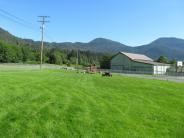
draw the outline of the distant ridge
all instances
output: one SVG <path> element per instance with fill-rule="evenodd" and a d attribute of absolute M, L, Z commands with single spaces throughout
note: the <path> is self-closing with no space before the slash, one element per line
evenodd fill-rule
<path fill-rule="evenodd" d="M 114 53 L 120 52 L 120 51 L 137 53 L 144 54 L 154 59 L 157 59 L 160 55 L 167 56 L 169 59 L 184 60 L 184 39 L 181 39 L 173 37 L 163 37 L 156 40 L 155 40 L 149 44 L 136 47 L 133 47 L 125 45 L 119 42 L 113 41 L 109 39 L 101 38 L 97 38 L 93 40 L 88 43 L 77 42 L 75 43 L 68 42 L 58 43 L 53 42 L 51 43 L 47 42 L 46 41 L 45 46 L 52 48 L 54 47 L 62 49 L 78 49 L 87 51 L 87 50 L 95 52 Z M 18 45 L 19 43 L 23 43 L 32 46 L 39 46 L 41 42 L 37 41 L 34 41 L 30 39 L 22 39 L 15 36 L 14 36 L 8 32 L 1 28 L 0 29 L 0 40 L 11 44 Z"/>

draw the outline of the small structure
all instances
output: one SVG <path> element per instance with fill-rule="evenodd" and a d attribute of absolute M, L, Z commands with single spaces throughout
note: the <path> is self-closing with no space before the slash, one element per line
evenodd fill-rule
<path fill-rule="evenodd" d="M 110 72 L 104 72 L 102 75 L 102 77 L 112 77 L 112 73 Z"/>
<path fill-rule="evenodd" d="M 92 66 L 85 68 L 87 69 L 87 73 L 89 73 L 93 74 L 97 73 L 97 68 L 95 64 L 94 65 L 90 65 Z"/>
<path fill-rule="evenodd" d="M 128 53 L 124 52 L 120 52 L 114 56 L 111 60 L 111 70 L 114 71 L 122 72 L 124 71 L 128 71 L 136 73 L 145 74 L 154 74 L 152 75 L 164 74 L 166 73 L 168 68 L 170 68 L 170 65 L 168 64 L 166 64 L 155 62 L 150 58 L 144 55 L 140 54 Z"/>
<path fill-rule="evenodd" d="M 177 63 L 175 67 L 175 72 L 177 72 L 184 73 L 184 62 L 182 61 L 177 61 Z"/>
<path fill-rule="evenodd" d="M 183 66 L 183 62 L 181 61 L 177 61 L 177 67 L 182 67 Z"/>

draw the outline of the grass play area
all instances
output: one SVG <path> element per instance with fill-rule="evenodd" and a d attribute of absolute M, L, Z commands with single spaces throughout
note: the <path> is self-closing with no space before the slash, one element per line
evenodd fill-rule
<path fill-rule="evenodd" d="M 184 137 L 184 84 L 163 81 L 132 78 L 115 75 L 111 78 L 103 77 L 99 74 L 82 74 L 70 71 L 54 70 L 4 70 L 0 72 L 0 137 L 14 138 L 12 137 L 25 138 L 31 137 L 68 138 L 121 138 L 125 137 L 136 138 L 146 137 L 144 138 L 179 137 Z"/>

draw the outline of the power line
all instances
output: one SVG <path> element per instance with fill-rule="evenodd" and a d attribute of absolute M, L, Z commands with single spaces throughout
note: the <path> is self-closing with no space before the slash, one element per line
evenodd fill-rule
<path fill-rule="evenodd" d="M 32 26 L 34 25 L 29 22 L 25 21 L 25 20 L 18 17 L 14 15 L 9 12 L 2 9 L 0 9 L 0 15 L 4 17 L 4 18 L 13 22 L 17 24 L 19 24 L 19 25 L 32 30 L 37 31 L 39 30 L 34 27 Z"/>
<path fill-rule="evenodd" d="M 38 28 L 36 28 L 34 24 L 23 19 L 19 17 L 18 17 L 15 15 L 7 11 L 4 11 L 6 10 L 0 8 L 0 16 L 1 16 L 5 19 L 12 22 L 17 24 L 23 27 L 34 31 L 38 33 L 39 32 Z M 55 42 L 54 41 L 53 37 L 52 37 L 46 33 L 45 32 L 45 37 L 51 41 Z"/>
<path fill-rule="evenodd" d="M 49 35 L 46 33 L 45 32 L 45 37 L 51 41 L 51 42 L 55 42 L 54 38 Z"/>
<path fill-rule="evenodd" d="M 48 16 L 37 16 L 42 19 L 41 20 L 37 21 L 41 23 L 41 35 L 42 33 L 41 42 L 40 55 L 40 69 L 42 69 L 43 55 L 44 39 L 44 31 L 45 23 L 46 23 L 50 22 L 45 19 L 50 17 Z"/>
<path fill-rule="evenodd" d="M 39 33 L 39 30 L 32 24 L 34 23 L 31 23 L 19 17 L 18 17 L 15 15 L 11 13 L 0 8 L 0 16 L 7 20 L 17 24 L 25 28 L 35 31 L 37 33 Z M 44 33 L 45 37 L 49 40 L 53 42 L 54 42 L 54 41 L 53 37 L 52 37 L 46 33 Z M 48 18 L 48 16 L 44 16 L 44 18 Z M 45 20 L 44 23 L 49 22 Z M 43 16 L 40 16 L 38 17 L 43 18 Z M 38 21 L 40 22 L 44 21 L 42 20 L 43 21 Z"/>
<path fill-rule="evenodd" d="M 15 19 L 25 23 L 26 24 L 31 24 L 34 25 L 32 23 L 28 22 L 23 19 L 12 14 L 11 13 L 0 8 L 0 12 L 5 14 Z"/>
<path fill-rule="evenodd" d="M 0 8 L 0 15 L 4 18 L 10 21 L 12 21 L 12 22 L 24 27 L 30 29 L 34 31 L 39 32 L 39 31 L 35 26 L 34 24 L 23 19 L 19 17 L 18 17 L 15 15 L 11 13 Z M 45 34 L 46 38 L 50 40 L 50 41 L 54 41 L 54 40 L 51 36 L 46 33 Z"/>
<path fill-rule="evenodd" d="M 0 13 L 0 17 L 1 16 L 7 20 L 11 21 L 12 22 L 17 24 L 26 28 L 28 28 L 32 30 L 33 30 L 33 28 L 31 28 L 24 24 L 18 21 L 7 16 Z M 36 30 L 34 30 L 34 31 L 35 31 Z"/>

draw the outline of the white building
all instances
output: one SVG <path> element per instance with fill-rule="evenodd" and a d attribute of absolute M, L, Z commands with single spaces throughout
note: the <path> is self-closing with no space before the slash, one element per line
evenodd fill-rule
<path fill-rule="evenodd" d="M 111 67 L 112 71 L 116 71 L 120 72 L 121 71 L 132 71 L 137 73 L 152 74 L 165 74 L 168 68 L 170 68 L 170 65 L 156 62 L 152 61 L 154 60 L 144 55 L 131 53 L 121 52 L 120 52 L 114 56 L 111 60 Z"/>
<path fill-rule="evenodd" d="M 183 65 L 183 61 L 177 61 L 177 67 L 182 67 Z"/>

